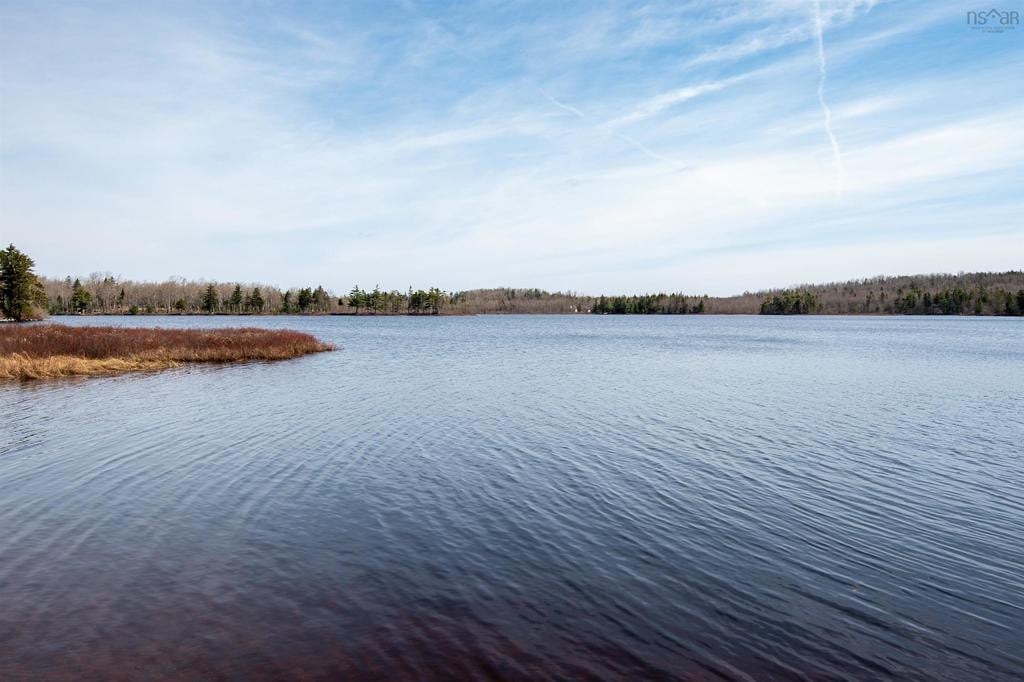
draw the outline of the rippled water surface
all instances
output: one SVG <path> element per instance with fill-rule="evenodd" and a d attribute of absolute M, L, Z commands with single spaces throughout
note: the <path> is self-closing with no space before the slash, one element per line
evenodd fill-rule
<path fill-rule="evenodd" d="M 1013 319 L 525 316 L 450 318 L 262 318 L 258 325 L 306 330 L 339 345 L 339 351 L 276 364 L 188 368 L 153 374 L 0 386 L 0 679 L 362 678 L 1015 679 L 1024 672 L 1024 325 Z M 72 319 L 73 324 L 241 325 L 254 320 L 220 318 Z"/>

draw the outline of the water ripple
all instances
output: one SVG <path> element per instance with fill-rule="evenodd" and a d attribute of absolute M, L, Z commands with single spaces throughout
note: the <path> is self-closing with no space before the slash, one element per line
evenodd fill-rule
<path fill-rule="evenodd" d="M 495 317 L 418 320 L 395 318 L 267 318 L 264 324 L 307 330 L 345 349 L 285 363 L 179 369 L 164 374 L 0 386 L 0 679 L 234 678 L 489 679 L 1018 679 L 1024 672 L 1024 412 L 1024 330 L 1017 321 L 992 319 Z M 188 318 L 165 318 L 161 325 L 189 324 Z"/>

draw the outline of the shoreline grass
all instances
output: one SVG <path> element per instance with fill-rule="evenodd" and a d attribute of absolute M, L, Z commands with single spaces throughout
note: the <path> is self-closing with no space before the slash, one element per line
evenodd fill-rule
<path fill-rule="evenodd" d="M 171 368 L 188 363 L 230 363 L 285 360 L 313 353 L 334 350 L 334 346 L 320 341 L 310 334 L 288 330 L 273 330 L 254 328 L 187 329 L 103 327 L 72 327 L 58 324 L 28 325 L 0 325 L 0 380 L 23 380 L 147 371 Z"/>

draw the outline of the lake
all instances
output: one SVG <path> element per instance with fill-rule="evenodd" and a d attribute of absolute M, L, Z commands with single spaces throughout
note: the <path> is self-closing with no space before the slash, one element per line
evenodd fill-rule
<path fill-rule="evenodd" d="M 1024 672 L 1024 323 L 995 318 L 486 316 L 482 317 L 56 318 L 66 324 L 281 327 L 310 331 L 340 350 L 269 365 L 194 366 L 161 373 L 0 385 L 0 679 L 328 678 L 417 679 L 1015 679 Z"/>

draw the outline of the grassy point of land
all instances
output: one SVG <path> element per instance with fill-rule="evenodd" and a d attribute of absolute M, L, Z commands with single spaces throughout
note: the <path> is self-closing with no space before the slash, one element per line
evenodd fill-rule
<path fill-rule="evenodd" d="M 295 331 L 252 328 L 186 329 L 99 327 L 71 327 L 57 324 L 29 325 L 0 325 L 0 380 L 20 380 L 144 371 L 176 367 L 184 363 L 230 363 L 252 361 L 282 360 L 334 349 L 333 345 L 321 342 L 311 335 Z"/>

